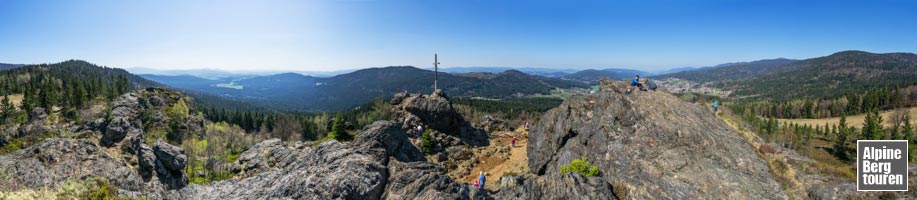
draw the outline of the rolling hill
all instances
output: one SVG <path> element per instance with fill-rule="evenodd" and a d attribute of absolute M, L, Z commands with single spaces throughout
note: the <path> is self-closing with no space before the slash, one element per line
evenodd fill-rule
<path fill-rule="evenodd" d="M 917 83 L 917 55 L 910 53 L 889 53 L 879 54 L 860 51 L 843 51 L 827 56 L 803 60 L 780 66 L 778 70 L 745 79 L 723 81 L 726 90 L 733 90 L 732 96 L 745 98 L 783 100 L 810 97 L 827 97 L 852 92 L 860 92 L 871 89 L 890 86 L 907 85 Z"/>
<path fill-rule="evenodd" d="M 781 58 L 776 59 L 770 59 L 747 62 L 731 63 L 723 64 L 712 67 L 686 71 L 656 76 L 653 77 L 657 79 L 675 78 L 704 83 L 712 82 L 745 78 L 759 75 L 769 73 L 791 69 L 793 67 L 786 65 L 797 61 L 797 60 Z"/>
<path fill-rule="evenodd" d="M 262 106 L 279 109 L 312 111 L 317 110 L 334 110 L 347 109 L 380 97 L 387 97 L 398 92 L 408 91 L 412 93 L 431 93 L 434 76 L 434 72 L 413 67 L 401 66 L 397 67 L 370 68 L 326 78 L 306 76 L 295 73 L 288 73 L 231 80 L 226 79 L 214 80 L 183 76 L 171 76 L 143 75 L 147 78 L 173 87 L 243 100 Z M 499 73 L 474 73 L 458 74 L 440 73 L 439 85 L 447 94 L 455 96 L 498 98 L 508 98 L 525 95 L 550 93 L 554 88 L 588 87 L 587 85 L 579 82 L 526 74 L 515 70 L 509 70 Z"/>
<path fill-rule="evenodd" d="M 16 64 L 0 63 L 0 70 L 3 70 L 16 68 L 24 66 L 23 64 Z"/>
<path fill-rule="evenodd" d="M 588 69 L 577 72 L 562 77 L 565 79 L 578 81 L 591 84 L 597 84 L 599 79 L 603 77 L 616 80 L 625 79 L 632 77 L 635 75 L 648 75 L 652 73 L 637 70 L 625 69 L 606 69 L 598 70 L 592 69 Z"/>

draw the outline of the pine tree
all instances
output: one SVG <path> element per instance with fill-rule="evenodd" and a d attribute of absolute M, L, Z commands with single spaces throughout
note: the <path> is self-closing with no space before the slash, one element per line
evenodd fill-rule
<path fill-rule="evenodd" d="M 30 112 L 34 108 L 35 104 L 35 100 L 34 91 L 33 93 L 31 89 L 25 89 L 23 95 L 23 100 L 20 106 L 21 107 L 20 109 L 26 112 Z"/>
<path fill-rule="evenodd" d="M 894 123 L 891 130 L 890 129 L 890 134 L 889 139 L 893 140 L 897 140 L 901 139 L 899 136 L 899 129 L 900 123 Z"/>
<path fill-rule="evenodd" d="M 827 122 L 826 122 L 824 126 L 824 130 L 823 131 L 822 136 L 827 136 L 831 134 L 832 132 L 831 133 L 831 128 Z"/>
<path fill-rule="evenodd" d="M 336 116 L 333 123 L 331 132 L 329 132 L 329 136 L 339 141 L 343 141 L 348 140 L 350 139 L 349 135 L 345 130 L 343 119 L 342 115 L 340 113 L 336 115 Z"/>
<path fill-rule="evenodd" d="M 2 110 L 2 114 L 0 114 L 0 122 L 6 122 L 6 119 L 12 116 L 12 112 L 14 111 L 13 106 L 9 100 L 9 96 L 5 94 L 4 95 L 3 100 L 0 104 L 0 110 Z"/>
<path fill-rule="evenodd" d="M 834 146 L 834 155 L 842 159 L 847 159 L 847 144 L 848 134 L 846 118 L 846 112 L 843 112 L 841 115 L 840 121 L 836 129 L 837 130 L 837 134 Z"/>
<path fill-rule="evenodd" d="M 881 115 L 879 115 L 877 110 L 874 110 L 866 114 L 866 120 L 864 123 L 862 130 L 861 138 L 865 140 L 880 140 L 885 138 L 885 133 L 882 121 Z"/>
<path fill-rule="evenodd" d="M 909 113 L 904 115 L 902 124 L 901 133 L 902 136 L 904 140 L 908 140 L 910 144 L 909 143 L 908 156 L 909 156 L 908 160 L 913 160 L 914 156 L 914 149 L 916 144 L 917 146 L 917 141 L 915 141 L 913 128 L 910 122 L 910 117 Z"/>

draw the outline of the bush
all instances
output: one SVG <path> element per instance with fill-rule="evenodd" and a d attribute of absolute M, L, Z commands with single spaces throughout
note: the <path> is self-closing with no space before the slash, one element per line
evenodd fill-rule
<path fill-rule="evenodd" d="M 590 164 L 585 156 L 579 159 L 574 159 L 570 164 L 561 166 L 560 173 L 564 174 L 573 172 L 578 173 L 586 177 L 597 176 L 599 175 L 599 170 L 597 166 Z"/>
<path fill-rule="evenodd" d="M 435 146 L 431 135 L 431 131 L 432 130 L 428 129 L 422 133 L 421 142 L 421 148 L 423 153 L 427 154 L 432 153 Z"/>

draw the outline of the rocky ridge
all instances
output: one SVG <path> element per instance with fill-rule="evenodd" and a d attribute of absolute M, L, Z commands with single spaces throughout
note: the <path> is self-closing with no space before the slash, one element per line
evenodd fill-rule
<path fill-rule="evenodd" d="M 344 143 L 333 140 L 314 145 L 307 142 L 283 142 L 278 139 L 266 140 L 254 145 L 242 154 L 236 163 L 230 163 L 238 174 L 235 178 L 204 184 L 188 184 L 183 172 L 182 149 L 158 141 L 150 148 L 143 141 L 142 125 L 135 123 L 143 103 L 155 101 L 148 97 L 127 94 L 112 103 L 128 109 L 116 111 L 114 131 L 107 131 L 112 123 L 106 124 L 103 139 L 98 141 L 79 139 L 51 139 L 41 144 L 0 157 L 0 168 L 17 170 L 7 172 L 16 183 L 1 189 L 54 186 L 64 180 L 95 176 L 106 177 L 118 186 L 119 195 L 131 198 L 148 197 L 154 199 L 596 199 L 661 198 L 665 199 L 712 198 L 781 199 L 787 196 L 769 174 L 767 167 L 733 130 L 715 119 L 710 112 L 680 101 L 671 95 L 655 92 L 639 92 L 627 96 L 621 93 L 622 83 L 602 81 L 603 92 L 582 97 L 574 97 L 549 112 L 532 126 L 527 145 L 531 174 L 519 176 L 488 177 L 499 180 L 500 189 L 492 191 L 483 191 L 455 181 L 447 175 L 447 168 L 427 160 L 405 132 L 404 116 L 415 115 L 421 123 L 445 135 L 440 141 L 442 155 L 448 148 L 466 145 L 489 145 L 477 141 L 483 134 L 483 141 L 487 141 L 483 131 L 462 132 L 469 125 L 451 107 L 445 94 L 403 96 L 392 99 L 398 121 L 379 121 L 363 128 L 352 142 Z M 561 174 L 558 170 L 559 166 L 584 156 L 600 168 L 600 176 L 586 177 L 575 173 Z M 24 170 L 32 165 L 45 166 L 41 171 Z"/>
<path fill-rule="evenodd" d="M 529 134 L 528 147 L 529 166 L 532 172 L 543 177 L 537 181 L 543 184 L 525 182 L 527 186 L 541 185 L 541 198 L 557 197 L 558 191 L 569 191 L 570 198 L 598 191 L 613 190 L 617 198 L 656 199 L 719 199 L 784 199 L 788 197 L 772 177 L 766 164 L 747 144 L 739 133 L 715 117 L 712 112 L 682 101 L 669 94 L 658 92 L 636 92 L 626 96 L 623 91 L 627 86 L 620 82 L 603 80 L 601 84 L 602 91 L 597 94 L 570 98 L 558 107 L 547 112 L 533 127 Z M 586 158 L 600 169 L 600 176 L 584 178 L 559 173 L 559 167 L 578 158 Z M 582 183 L 576 189 L 563 187 L 574 183 Z M 538 192 L 534 190 L 525 194 Z M 571 184 L 556 184 L 564 182 Z"/>

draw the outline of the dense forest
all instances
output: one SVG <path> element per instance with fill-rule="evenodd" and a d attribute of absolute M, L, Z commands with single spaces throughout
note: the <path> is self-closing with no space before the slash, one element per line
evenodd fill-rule
<path fill-rule="evenodd" d="M 814 139 L 819 138 L 833 143 L 831 152 L 840 159 L 849 161 L 856 156 L 856 140 L 905 140 L 914 141 L 914 126 L 910 122 L 911 117 L 908 112 L 895 112 L 892 119 L 885 119 L 874 109 L 866 113 L 865 120 L 859 129 L 847 121 L 846 115 L 842 112 L 839 124 L 809 125 L 781 122 L 773 117 L 766 118 L 757 116 L 750 110 L 741 110 L 733 110 L 751 125 L 753 130 L 766 141 L 775 143 L 787 148 L 797 150 L 811 143 Z M 891 129 L 883 125 L 886 120 L 892 123 Z M 909 160 L 913 160 L 915 156 L 909 153 Z M 913 152 L 913 143 L 910 148 Z"/>
<path fill-rule="evenodd" d="M 61 111 L 66 119 L 78 121 L 77 111 L 85 107 L 87 103 L 96 99 L 111 99 L 119 95 L 140 87 L 155 86 L 160 84 L 141 78 L 119 69 L 100 67 L 83 61 L 72 60 L 54 64 L 31 65 L 5 70 L 0 75 L 0 92 L 4 97 L 3 112 L 0 116 L 4 119 L 16 119 L 23 122 L 28 115 L 27 112 L 39 107 Z M 11 96 L 22 95 L 22 100 L 17 111 L 12 107 L 12 103 L 8 102 Z"/>
<path fill-rule="evenodd" d="M 265 108 L 287 111 L 299 111 L 318 112 L 341 111 L 355 108 L 376 98 L 387 98 L 396 93 L 404 92 L 429 94 L 433 92 L 434 72 L 413 67 L 399 66 L 395 67 L 373 68 L 359 70 L 327 78 L 313 77 L 290 73 L 225 80 L 211 80 L 188 76 L 165 76 L 145 75 L 143 76 L 177 88 L 209 94 L 222 98 L 228 98 Z M 502 99 L 537 94 L 549 94 L 557 88 L 589 87 L 586 83 L 525 74 L 515 70 L 508 70 L 501 73 L 477 73 L 457 74 L 439 73 L 438 87 L 451 96 L 497 98 Z"/>
<path fill-rule="evenodd" d="M 876 89 L 905 85 L 912 85 L 917 83 L 917 55 L 909 53 L 898 53 L 876 54 L 859 51 L 844 51 L 823 57 L 808 59 L 787 64 L 780 67 L 786 69 L 744 79 L 738 79 L 719 82 L 714 86 L 728 90 L 735 91 L 729 96 L 746 99 L 783 101 L 804 98 L 813 98 L 830 97 Z"/>
<path fill-rule="evenodd" d="M 821 98 L 806 98 L 784 101 L 744 101 L 740 100 L 735 102 L 734 109 L 748 110 L 757 115 L 766 117 L 787 118 L 818 118 L 837 117 L 844 113 L 851 115 L 860 114 L 873 110 L 887 110 L 904 107 L 909 107 L 917 105 L 917 85 L 887 87 L 862 91 L 864 92 L 853 92 L 837 96 Z"/>

